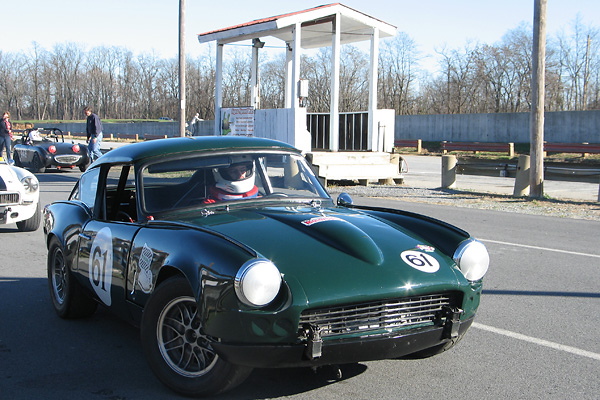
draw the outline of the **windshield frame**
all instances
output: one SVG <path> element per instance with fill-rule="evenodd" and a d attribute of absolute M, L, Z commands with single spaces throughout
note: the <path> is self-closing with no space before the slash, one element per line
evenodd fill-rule
<path fill-rule="evenodd" d="M 198 152 L 191 154 L 173 154 L 168 157 L 157 158 L 147 161 L 136 168 L 139 199 L 142 212 L 148 215 L 155 215 L 190 209 L 207 209 L 230 208 L 272 206 L 278 204 L 291 204 L 295 206 L 299 204 L 311 204 L 316 201 L 320 203 L 333 203 L 332 199 L 326 190 L 306 159 L 299 153 L 282 150 L 258 149 L 246 149 L 234 150 L 228 149 L 224 151 Z M 185 167 L 185 160 L 189 159 L 191 164 L 200 165 L 199 158 L 208 160 L 212 158 L 219 161 L 215 167 L 223 166 L 223 157 L 249 156 L 255 161 L 255 179 L 261 182 L 254 184 L 260 187 L 260 193 L 258 197 L 232 200 L 221 200 L 211 203 L 178 204 L 176 203 L 164 208 L 148 207 L 149 194 L 148 190 L 153 185 L 147 185 L 148 180 L 148 173 L 155 165 L 159 169 L 168 163 L 178 163 Z M 298 167 L 296 174 L 301 175 L 300 180 L 305 187 L 299 195 L 290 195 L 290 192 L 284 194 L 274 182 L 269 170 L 270 166 L 265 165 L 266 159 L 275 157 L 289 158 L 290 165 Z M 211 168 L 210 163 L 203 163 L 204 175 Z"/>

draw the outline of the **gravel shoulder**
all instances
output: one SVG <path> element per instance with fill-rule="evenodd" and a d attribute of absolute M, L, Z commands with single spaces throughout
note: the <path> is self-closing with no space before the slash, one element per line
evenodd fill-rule
<path fill-rule="evenodd" d="M 403 186 L 371 185 L 367 187 L 361 186 L 332 186 L 327 189 L 334 198 L 344 191 L 354 197 L 380 197 L 404 201 L 437 204 L 449 206 L 484 209 L 507 212 L 588 220 L 600 221 L 600 203 L 594 202 L 584 202 L 550 199 L 542 199 L 518 198 L 513 196 L 490 193 L 483 193 L 445 189 L 428 189 Z"/>

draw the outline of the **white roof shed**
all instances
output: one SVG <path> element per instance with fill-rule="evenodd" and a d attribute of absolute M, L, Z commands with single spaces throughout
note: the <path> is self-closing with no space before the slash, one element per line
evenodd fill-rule
<path fill-rule="evenodd" d="M 300 76 L 300 49 L 309 49 L 332 46 L 331 96 L 330 119 L 331 150 L 338 151 L 339 92 L 340 45 L 370 40 L 369 121 L 370 119 L 369 133 L 375 128 L 374 112 L 377 107 L 377 67 L 379 38 L 394 36 L 396 32 L 396 27 L 339 3 L 335 3 L 315 7 L 301 11 L 260 19 L 229 27 L 199 34 L 198 39 L 200 43 L 217 41 L 215 105 L 215 125 L 218 132 L 219 117 L 222 104 L 222 85 L 223 45 L 252 39 L 252 83 L 253 89 L 252 106 L 259 109 L 258 86 L 258 51 L 264 44 L 259 38 L 275 37 L 285 42 L 287 47 L 286 80 L 286 109 L 301 109 Z"/>

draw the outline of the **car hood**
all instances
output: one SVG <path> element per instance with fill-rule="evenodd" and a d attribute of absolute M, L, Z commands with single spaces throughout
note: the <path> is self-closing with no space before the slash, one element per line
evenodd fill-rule
<path fill-rule="evenodd" d="M 0 191 L 22 191 L 22 186 L 21 179 L 27 176 L 31 177 L 35 177 L 32 173 L 22 168 L 7 164 L 3 162 L 0 162 Z"/>
<path fill-rule="evenodd" d="M 310 207 L 269 207 L 271 208 L 246 209 L 215 214 L 202 218 L 193 218 L 184 222 L 196 224 L 228 236 L 249 246 L 263 257 L 272 260 L 282 273 L 297 301 L 307 302 L 315 305 L 333 298 L 358 301 L 389 296 L 398 298 L 401 291 L 408 295 L 456 289 L 458 282 L 455 265 L 452 259 L 433 247 L 416 234 L 396 225 L 361 212 L 340 207 L 317 209 Z M 406 251 L 413 251 L 433 257 L 439 264 L 439 270 L 425 272 L 416 268 L 403 259 L 402 254 Z M 302 297 L 298 291 L 294 285 L 302 289 Z"/>

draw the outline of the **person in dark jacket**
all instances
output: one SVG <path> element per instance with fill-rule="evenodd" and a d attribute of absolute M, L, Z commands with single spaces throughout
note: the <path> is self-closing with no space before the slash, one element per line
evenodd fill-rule
<path fill-rule="evenodd" d="M 88 145 L 88 151 L 92 162 L 99 158 L 102 154 L 100 150 L 100 144 L 102 140 L 103 136 L 102 131 L 102 124 L 100 118 L 96 114 L 92 112 L 92 110 L 89 106 L 84 108 L 84 112 L 87 117 L 86 125 L 86 129 Z"/>
<path fill-rule="evenodd" d="M 11 153 L 12 133 L 10 118 L 10 112 L 6 111 L 3 114 L 2 120 L 0 122 L 0 158 L 2 154 L 3 147 L 6 151 L 6 159 L 9 164 L 14 164 Z"/>

